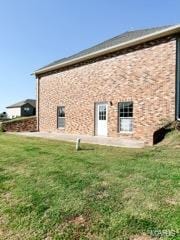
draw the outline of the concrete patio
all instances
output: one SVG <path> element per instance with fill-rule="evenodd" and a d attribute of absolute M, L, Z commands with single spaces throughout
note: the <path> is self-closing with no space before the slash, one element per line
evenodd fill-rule
<path fill-rule="evenodd" d="M 139 140 L 132 140 L 119 138 L 109 137 L 90 136 L 84 135 L 77 135 L 65 134 L 54 132 L 14 132 L 10 134 L 13 134 L 20 135 L 28 137 L 34 137 L 50 139 L 74 142 L 79 138 L 81 139 L 81 143 L 86 143 L 103 145 L 119 147 L 136 148 L 140 148 L 144 147 L 144 142 Z"/>

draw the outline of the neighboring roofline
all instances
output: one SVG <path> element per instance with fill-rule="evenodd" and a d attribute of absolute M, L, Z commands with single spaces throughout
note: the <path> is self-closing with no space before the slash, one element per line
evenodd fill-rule
<path fill-rule="evenodd" d="M 6 109 L 15 108 L 21 108 L 23 106 L 14 106 L 16 107 L 11 106 L 13 107 L 9 106 L 7 107 L 6 108 Z"/>
<path fill-rule="evenodd" d="M 35 108 L 32 104 L 28 103 L 24 103 L 23 105 L 19 106 L 10 106 L 6 107 L 6 109 L 13 108 L 20 108 L 27 104 L 31 105 L 34 109 Z"/>
<path fill-rule="evenodd" d="M 27 102 L 20 105 L 13 106 L 16 104 L 20 104 L 20 102 L 13 104 L 6 107 L 6 109 L 13 108 L 20 108 L 27 104 L 31 105 L 34 109 L 36 107 L 31 104 L 32 103 Z M 29 99 L 29 100 L 33 101 L 37 101 L 34 99 Z"/>
<path fill-rule="evenodd" d="M 145 35 L 146 36 L 139 37 L 135 39 L 128 41 L 124 43 L 117 44 L 113 46 L 103 49 L 96 51 L 92 53 L 89 53 L 83 56 L 78 57 L 61 63 L 58 63 L 52 66 L 46 67 L 45 67 L 34 72 L 32 75 L 36 75 L 41 74 L 58 69 L 62 67 L 65 67 L 71 65 L 87 60 L 103 55 L 116 51 L 126 48 L 149 41 L 163 37 L 174 34 L 180 32 L 180 24 L 176 24 L 178 25 L 171 26 L 165 29 L 157 31 L 157 32 Z"/>

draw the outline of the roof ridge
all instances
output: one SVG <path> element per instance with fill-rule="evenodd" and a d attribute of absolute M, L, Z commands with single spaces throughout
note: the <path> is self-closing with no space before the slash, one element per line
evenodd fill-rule
<path fill-rule="evenodd" d="M 9 108 L 20 107 L 29 102 L 31 103 L 29 104 L 35 105 L 36 99 L 24 99 L 26 100 L 19 101 L 6 107 L 7 108 Z"/>
<path fill-rule="evenodd" d="M 133 45 L 137 44 L 138 40 L 142 43 L 144 40 L 144 42 L 150 39 L 153 39 L 163 35 L 164 36 L 165 36 L 170 33 L 179 32 L 180 30 L 180 25 L 176 24 L 177 25 L 168 25 L 155 27 L 140 29 L 123 32 L 120 34 L 106 40 L 98 43 L 85 49 L 75 53 L 71 55 L 52 62 L 49 64 L 35 71 L 35 75 L 43 71 L 47 71 L 53 68 L 66 65 L 70 65 L 76 61 L 77 62 L 84 60 L 86 58 L 92 58 L 95 56 L 104 54 L 108 51 L 114 51 L 114 49 L 121 48 L 129 47 L 130 43 Z"/>

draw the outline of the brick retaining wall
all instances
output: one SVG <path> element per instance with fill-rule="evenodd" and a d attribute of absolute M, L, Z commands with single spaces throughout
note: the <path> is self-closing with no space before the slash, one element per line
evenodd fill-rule
<path fill-rule="evenodd" d="M 36 117 L 26 117 L 28 118 L 16 119 L 8 121 L 2 123 L 2 129 L 3 131 L 12 132 L 17 132 L 30 131 L 28 132 L 36 131 L 37 129 L 37 121 Z"/>

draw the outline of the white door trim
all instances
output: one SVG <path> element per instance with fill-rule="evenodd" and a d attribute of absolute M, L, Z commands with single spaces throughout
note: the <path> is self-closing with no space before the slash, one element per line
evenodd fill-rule
<path fill-rule="evenodd" d="M 107 136 L 108 122 L 108 103 L 106 102 L 100 102 L 95 104 L 95 135 L 100 136 Z"/>

